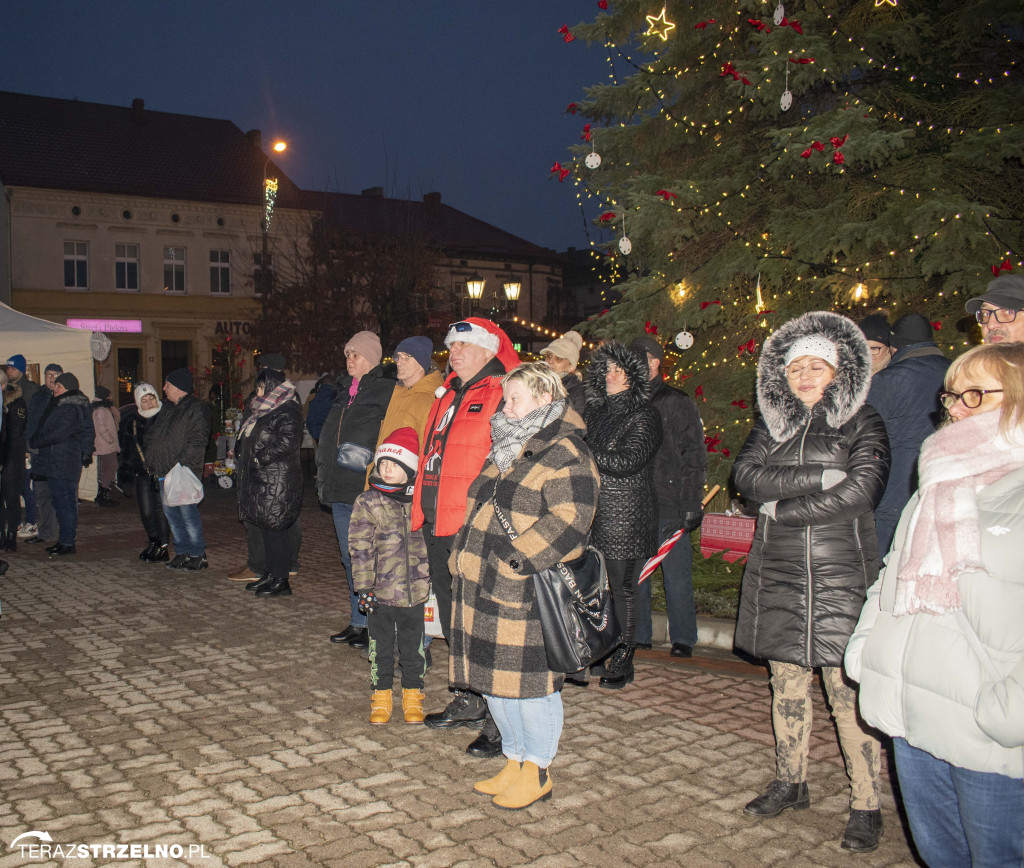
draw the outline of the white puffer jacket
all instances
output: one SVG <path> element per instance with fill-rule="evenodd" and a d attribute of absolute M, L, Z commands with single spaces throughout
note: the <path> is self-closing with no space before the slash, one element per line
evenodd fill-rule
<path fill-rule="evenodd" d="M 954 765 L 971 770 L 1024 779 L 1024 559 L 1020 540 L 1024 539 L 1024 472 L 1023 468 L 982 489 L 977 496 L 983 560 L 991 575 L 978 572 L 962 574 L 958 580 L 964 616 L 917 614 L 896 617 L 892 614 L 898 564 L 918 495 L 913 496 L 902 514 L 893 547 L 879 581 L 872 587 L 844 659 L 849 676 L 860 682 L 859 702 L 863 719 L 881 730 Z M 976 634 L 984 653 L 978 654 L 966 631 Z M 986 460 L 984 450 L 979 450 L 978 461 Z"/>

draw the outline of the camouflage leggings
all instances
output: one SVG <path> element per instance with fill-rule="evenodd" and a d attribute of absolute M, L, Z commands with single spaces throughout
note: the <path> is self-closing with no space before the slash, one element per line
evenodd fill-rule
<path fill-rule="evenodd" d="M 810 692 L 813 670 L 798 665 L 770 661 L 773 696 L 772 712 L 777 754 L 777 778 L 788 783 L 799 783 L 806 780 L 812 719 Z M 842 670 L 837 667 L 823 667 L 821 671 L 851 785 L 851 808 L 857 810 L 874 810 L 879 808 L 878 781 L 880 762 L 880 746 L 878 741 L 864 730 L 858 718 L 856 706 L 856 689 L 844 681 Z"/>

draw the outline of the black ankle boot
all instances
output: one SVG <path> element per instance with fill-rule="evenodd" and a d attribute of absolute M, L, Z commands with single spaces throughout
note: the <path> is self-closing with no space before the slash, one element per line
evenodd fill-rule
<path fill-rule="evenodd" d="M 282 578 L 270 577 L 270 582 L 266 585 L 256 590 L 255 595 L 258 597 L 267 597 L 290 596 L 292 593 L 287 575 Z"/>
<path fill-rule="evenodd" d="M 796 810 L 803 810 L 810 806 L 809 792 L 806 782 L 793 784 L 775 779 L 768 787 L 764 793 L 747 804 L 744 809 L 745 813 L 761 817 L 774 817 L 789 808 Z"/>
<path fill-rule="evenodd" d="M 882 831 L 882 816 L 880 810 L 859 810 L 853 809 L 841 841 L 841 848 L 854 852 L 863 853 L 874 851 L 878 847 Z"/>
<path fill-rule="evenodd" d="M 621 645 L 605 663 L 605 674 L 600 678 L 599 686 L 608 689 L 621 689 L 634 680 L 633 658 L 635 649 L 635 645 Z"/>
<path fill-rule="evenodd" d="M 146 562 L 152 562 L 152 557 L 156 550 L 160 546 L 159 542 L 155 540 L 151 540 L 146 548 L 138 556 L 141 561 Z"/>
<path fill-rule="evenodd" d="M 245 588 L 246 590 L 257 591 L 269 585 L 273 581 L 273 577 L 268 572 L 264 572 L 259 579 L 246 583 Z"/>

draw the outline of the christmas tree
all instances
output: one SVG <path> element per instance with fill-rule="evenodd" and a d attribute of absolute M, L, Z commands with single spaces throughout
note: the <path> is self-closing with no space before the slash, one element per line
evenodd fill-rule
<path fill-rule="evenodd" d="M 563 29 L 563 38 L 606 50 L 611 75 L 567 108 L 581 121 L 581 139 L 559 172 L 575 181 L 582 208 L 616 236 L 593 253 L 611 259 L 620 302 L 582 326 L 592 337 L 629 339 L 647 329 L 668 343 L 684 328 L 696 341 L 677 355 L 673 380 L 695 396 L 703 414 L 711 457 L 710 481 L 723 483 L 753 420 L 754 378 L 759 348 L 773 328 L 807 310 L 832 309 L 858 319 L 881 307 L 894 319 L 910 311 L 925 313 L 934 324 L 937 344 L 952 357 L 977 338 L 963 305 L 1000 269 L 1020 270 L 1024 245 L 1024 89 L 1021 71 L 1024 4 L 1010 0 L 959 2 L 911 0 L 804 0 L 671 2 L 600 0 L 596 20 Z"/>

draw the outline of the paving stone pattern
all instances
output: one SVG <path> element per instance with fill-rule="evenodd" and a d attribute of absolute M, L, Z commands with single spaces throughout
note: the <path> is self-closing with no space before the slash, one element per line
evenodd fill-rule
<path fill-rule="evenodd" d="M 730 675 L 654 651 L 638 657 L 636 683 L 620 692 L 566 686 L 564 734 L 552 772 L 555 798 L 520 812 L 502 812 L 471 790 L 474 781 L 494 774 L 503 761 L 474 759 L 463 753 L 472 731 L 436 732 L 396 721 L 385 727 L 370 727 L 368 665 L 354 649 L 329 644 L 326 637 L 347 625 L 347 598 L 330 517 L 307 495 L 301 567 L 291 598 L 257 599 L 225 575 L 244 561 L 244 535 L 235 517 L 233 492 L 210 488 L 203 510 L 211 570 L 186 575 L 136 560 L 145 541 L 132 500 L 108 510 L 82 503 L 77 557 L 48 561 L 41 545 L 22 545 L 0 587 L 0 868 L 17 865 L 384 866 L 804 865 L 914 865 L 887 781 L 883 801 L 886 829 L 880 850 L 855 857 L 837 847 L 847 816 L 847 783 L 824 701 L 816 698 L 810 810 L 756 822 L 740 810 L 774 776 L 768 683 L 761 670 Z M 48 832 L 54 846 L 114 844 L 182 847 L 180 858 L 109 858 L 99 849 L 82 857 L 44 859 L 9 843 L 27 831 Z M 447 702 L 447 653 L 438 641 L 427 683 L 428 711 Z"/>

